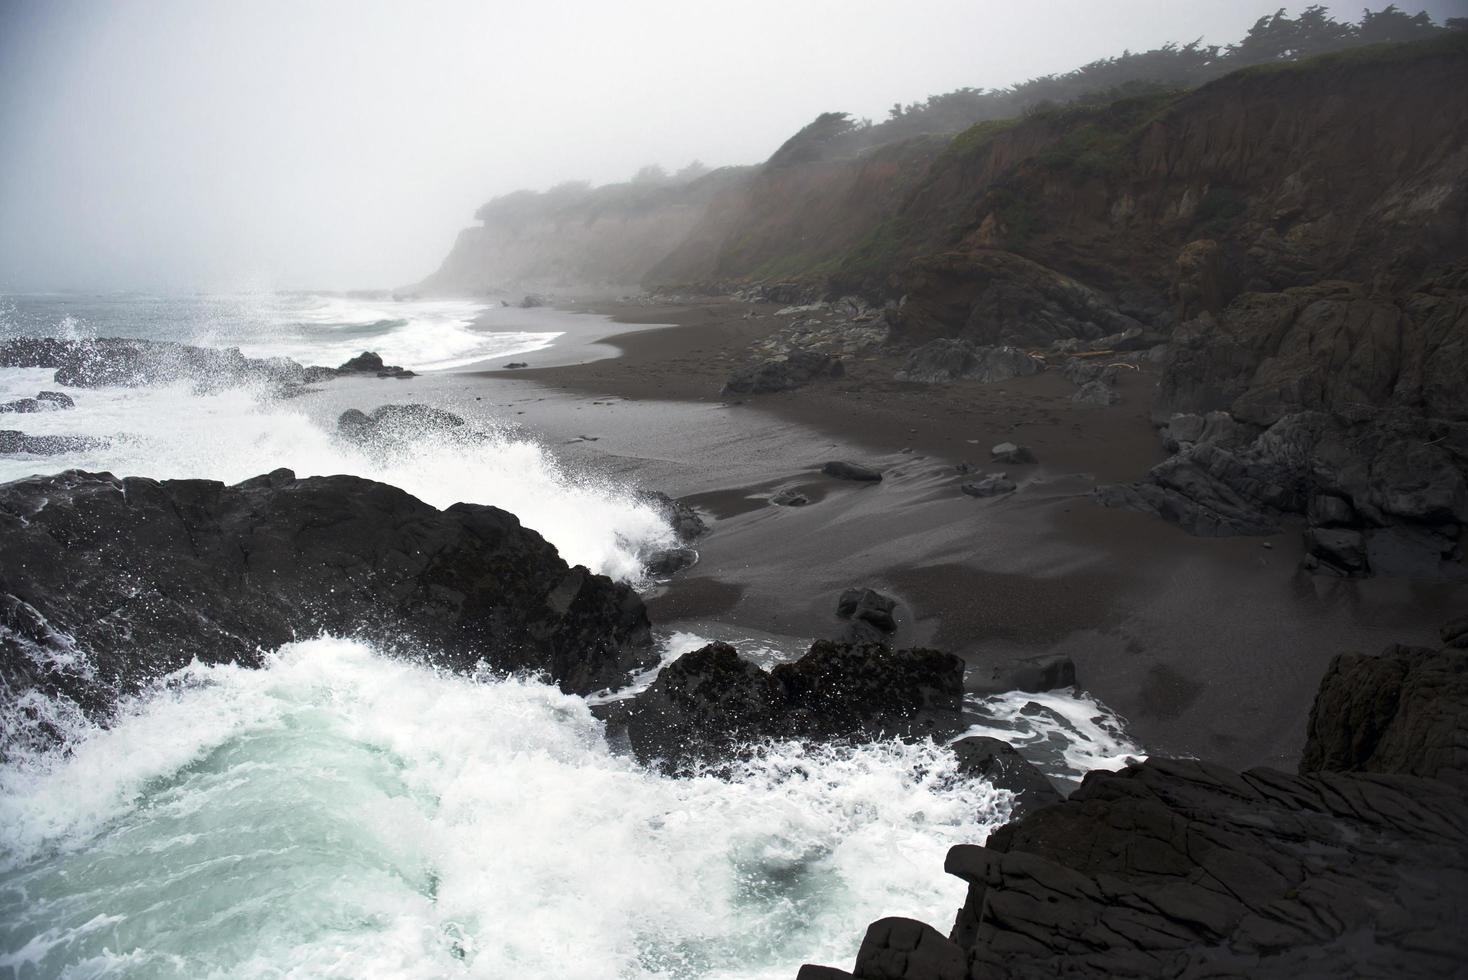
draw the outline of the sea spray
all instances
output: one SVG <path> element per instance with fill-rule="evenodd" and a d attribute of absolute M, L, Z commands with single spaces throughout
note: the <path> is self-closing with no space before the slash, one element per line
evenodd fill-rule
<path fill-rule="evenodd" d="M 941 920 L 961 901 L 963 884 L 933 874 L 951 843 L 981 841 L 1007 814 L 1007 794 L 954 776 L 952 755 L 937 745 L 884 742 L 856 748 L 767 745 L 729 778 L 665 779 L 610 751 L 585 702 L 533 681 L 451 676 L 380 656 L 360 642 L 323 638 L 286 646 L 263 670 L 191 666 L 148 698 L 129 704 L 113 727 L 76 733 L 70 751 L 3 770 L 0 965 L 22 975 L 305 976 L 790 977 L 804 960 L 845 961 L 868 920 L 889 913 Z"/>

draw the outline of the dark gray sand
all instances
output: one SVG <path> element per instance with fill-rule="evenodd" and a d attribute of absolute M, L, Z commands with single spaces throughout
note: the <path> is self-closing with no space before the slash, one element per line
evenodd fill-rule
<path fill-rule="evenodd" d="M 900 599 L 898 643 L 951 649 L 976 664 L 1059 651 L 1075 658 L 1083 686 L 1128 719 L 1133 733 L 1151 753 L 1201 755 L 1228 765 L 1294 767 L 1316 685 L 1333 653 L 1432 640 L 1439 623 L 1468 608 L 1468 586 L 1389 580 L 1347 581 L 1301 574 L 1299 533 L 1263 538 L 1199 539 L 1149 517 L 1099 508 L 1085 496 L 1096 483 L 1137 478 L 1162 455 L 1148 418 L 1153 376 L 1128 376 L 1119 407 L 1086 410 L 1069 403 L 1073 387 L 1055 373 L 994 385 L 918 386 L 893 382 L 891 360 L 857 360 L 842 380 L 726 404 L 718 389 L 749 343 L 783 325 L 777 318 L 745 319 L 746 304 L 709 303 L 662 307 L 596 305 L 633 329 L 588 316 L 561 350 L 523 355 L 530 368 L 441 374 L 403 383 L 393 400 L 416 398 L 525 429 L 575 465 L 689 499 L 715 519 L 697 565 L 654 592 L 649 611 L 659 627 L 693 629 L 709 621 L 801 639 L 836 633 L 835 597 L 853 584 L 878 588 Z M 956 464 L 965 460 L 985 472 L 1002 469 L 1021 486 L 1012 496 L 983 500 L 962 495 Z M 817 472 L 830 459 L 848 459 L 881 468 L 886 479 L 875 485 L 835 481 Z M 1039 465 L 990 466 L 989 446 L 1008 439 L 1033 448 Z M 773 507 L 767 498 L 782 488 L 798 488 L 813 501 L 800 508 Z M 622 357 L 569 365 L 587 345 L 619 350 Z M 639 329 L 648 322 L 677 323 L 677 329 Z"/>

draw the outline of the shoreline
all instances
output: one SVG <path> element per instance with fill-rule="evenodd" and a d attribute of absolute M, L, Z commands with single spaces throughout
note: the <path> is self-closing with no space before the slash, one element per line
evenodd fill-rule
<path fill-rule="evenodd" d="M 1302 548 L 1297 531 L 1264 538 L 1197 538 L 1147 515 L 1105 509 L 1086 498 L 1093 485 L 1137 479 L 1164 456 L 1150 421 L 1151 373 L 1127 373 L 1120 406 L 1088 410 L 1069 403 L 1073 387 L 1055 372 L 993 384 L 916 385 L 892 381 L 895 359 L 880 355 L 851 359 L 846 377 L 790 391 L 724 401 L 718 390 L 749 347 L 787 323 L 766 306 L 712 300 L 678 304 L 588 303 L 574 312 L 599 314 L 625 329 L 601 332 L 595 342 L 620 354 L 573 364 L 525 355 L 527 369 L 454 372 L 469 389 L 505 390 L 527 428 L 581 465 L 686 499 L 714 518 L 696 564 L 647 597 L 654 624 L 672 629 L 706 620 L 791 638 L 835 635 L 835 597 L 848 586 L 875 587 L 899 600 L 897 646 L 934 645 L 982 666 L 1016 657 L 1066 654 L 1076 661 L 1081 686 L 1128 720 L 1131 733 L 1153 754 L 1202 756 L 1235 767 L 1293 765 L 1304 739 L 1303 719 L 1330 657 L 1349 650 L 1372 653 L 1392 642 L 1428 642 L 1452 609 L 1468 603 L 1468 586 L 1389 579 L 1339 580 L 1298 572 Z M 1022 486 L 1006 499 L 974 500 L 959 493 L 958 462 L 1008 471 Z M 887 479 L 874 486 L 846 484 L 818 474 L 823 461 L 845 457 L 880 467 Z M 1032 447 L 1038 466 L 990 467 L 988 447 L 1003 440 Z M 770 493 L 797 487 L 814 501 L 802 509 L 770 506 Z"/>

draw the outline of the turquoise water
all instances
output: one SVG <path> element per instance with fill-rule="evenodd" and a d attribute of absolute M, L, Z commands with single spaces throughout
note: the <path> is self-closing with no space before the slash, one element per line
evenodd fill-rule
<path fill-rule="evenodd" d="M 0 972 L 23 977 L 791 977 L 804 961 L 849 962 L 868 922 L 883 915 L 904 914 L 942 922 L 962 900 L 963 885 L 937 873 L 951 843 L 982 840 L 1008 810 L 1004 793 L 953 778 L 949 753 L 931 745 L 878 744 L 855 750 L 774 746 L 733 779 L 665 779 L 610 751 L 584 701 L 538 683 L 447 676 L 383 658 L 357 642 L 321 639 L 290 645 L 265 671 L 194 667 L 133 709 L 112 730 L 85 732 L 69 756 L 33 759 L 3 771 Z"/>

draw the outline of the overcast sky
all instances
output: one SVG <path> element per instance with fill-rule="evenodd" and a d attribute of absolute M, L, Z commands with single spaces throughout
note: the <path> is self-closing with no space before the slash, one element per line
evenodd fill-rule
<path fill-rule="evenodd" d="M 880 120 L 887 106 L 964 86 L 993 87 L 1170 40 L 1231 41 L 1280 0 L 724 0 L 403 0 L 0 0 L 0 289 L 210 289 L 392 286 L 412 282 L 433 270 L 479 204 L 498 193 L 579 178 L 602 182 L 623 179 L 648 162 L 674 169 L 696 157 L 711 165 L 757 162 L 822 110 L 843 110 Z M 1464 0 L 1400 4 L 1442 17 L 1463 12 Z M 1362 1 L 1330 5 L 1341 18 L 1359 17 Z"/>

